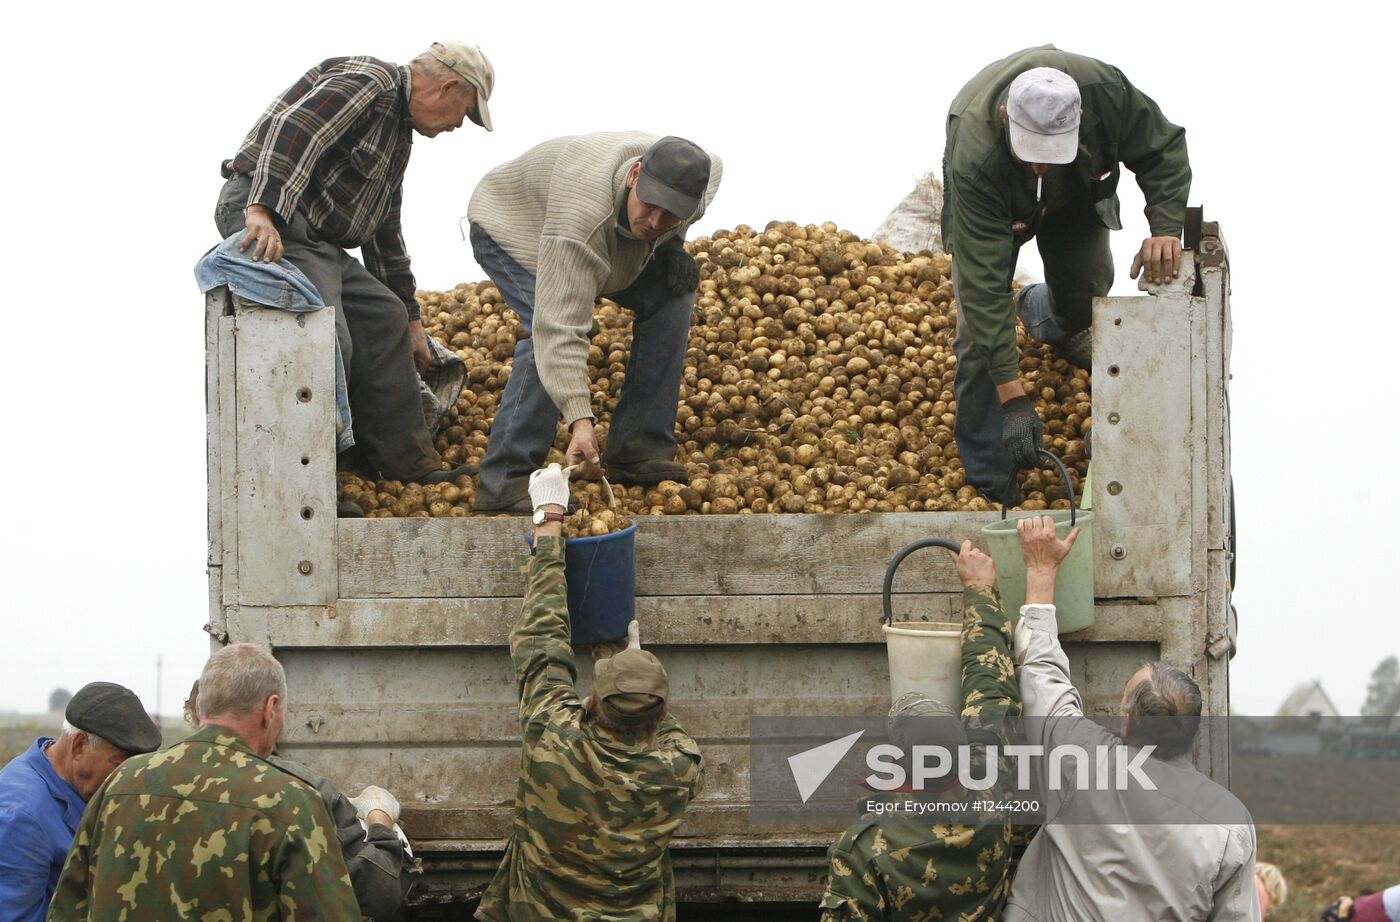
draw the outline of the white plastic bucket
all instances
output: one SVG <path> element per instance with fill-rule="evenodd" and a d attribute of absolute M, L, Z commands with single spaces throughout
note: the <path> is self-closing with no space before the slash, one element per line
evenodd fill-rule
<path fill-rule="evenodd" d="M 887 646 L 892 701 L 911 691 L 920 691 L 960 712 L 962 703 L 961 674 L 961 624 L 945 622 L 897 622 L 881 627 Z"/>

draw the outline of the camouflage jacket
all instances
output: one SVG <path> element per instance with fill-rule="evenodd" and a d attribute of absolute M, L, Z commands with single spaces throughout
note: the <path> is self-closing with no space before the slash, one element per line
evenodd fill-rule
<path fill-rule="evenodd" d="M 512 831 L 501 866 L 482 898 L 476 917 L 483 920 L 552 919 L 670 920 L 675 918 L 674 881 L 668 853 L 669 842 L 702 784 L 702 764 L 698 746 L 671 716 L 663 720 L 652 740 L 614 733 L 599 727 L 586 713 L 575 688 L 577 674 L 570 643 L 562 538 L 541 537 L 527 567 L 527 588 L 521 617 L 509 639 L 518 683 L 523 750 Z"/>
<path fill-rule="evenodd" d="M 829 881 L 821 904 L 823 922 L 842 920 L 873 920 L 986 922 L 1000 918 L 1010 887 L 1013 829 L 1001 815 L 983 812 L 977 825 L 933 824 L 906 817 L 872 815 L 846 828 L 829 850 Z M 1010 650 L 1012 623 L 995 593 L 979 588 L 965 589 L 962 637 L 963 718 L 975 758 L 978 745 L 1010 743 L 1022 708 Z M 1003 756 L 997 777 L 1008 782 L 1015 773 Z M 983 777 L 981 766 L 975 766 L 973 777 Z"/>
<path fill-rule="evenodd" d="M 208 725 L 165 751 L 130 758 L 115 771 L 88 804 L 49 910 L 49 921 L 100 920 L 131 922 L 166 919 L 352 920 L 361 916 L 326 804 L 317 792 L 260 758 L 233 731 Z"/>

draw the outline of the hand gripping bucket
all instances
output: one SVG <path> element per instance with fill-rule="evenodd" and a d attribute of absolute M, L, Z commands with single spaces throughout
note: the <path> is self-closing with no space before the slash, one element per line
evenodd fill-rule
<path fill-rule="evenodd" d="M 887 646 L 892 701 L 911 691 L 920 691 L 958 711 L 962 703 L 961 674 L 961 623 L 894 620 L 891 601 L 891 593 L 895 572 L 902 561 L 912 552 L 927 547 L 940 547 L 959 552 L 959 545 L 945 539 L 931 538 L 912 543 L 900 551 L 887 567 L 883 589 L 882 633 Z"/>
<path fill-rule="evenodd" d="M 634 523 L 624 530 L 600 536 L 567 539 L 565 543 L 566 580 L 572 644 L 586 644 L 615 640 L 626 637 L 628 626 L 635 616 L 635 534 L 638 526 Z"/>
<path fill-rule="evenodd" d="M 1061 564 L 1056 575 L 1055 602 L 1059 634 L 1065 634 L 1089 628 L 1094 622 L 1092 511 L 1076 511 L 1074 490 L 1064 466 L 1053 454 L 1042 449 L 1039 455 L 1051 461 L 1061 474 L 1069 492 L 1070 510 L 1022 512 L 1008 519 L 1003 507 L 1003 518 L 982 528 L 989 552 L 996 565 L 996 582 L 1005 611 L 1016 614 L 1025 602 L 1026 588 L 1026 568 L 1021 554 L 1017 523 L 1021 519 L 1033 516 L 1050 515 L 1056 523 L 1056 535 L 1063 540 L 1077 524 L 1081 532 L 1073 548 Z"/>

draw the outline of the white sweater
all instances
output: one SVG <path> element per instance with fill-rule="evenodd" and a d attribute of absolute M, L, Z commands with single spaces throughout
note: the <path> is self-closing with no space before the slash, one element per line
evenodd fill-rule
<path fill-rule="evenodd" d="M 532 334 L 540 380 L 567 423 L 592 416 L 586 357 L 597 296 L 622 290 L 638 277 L 656 246 L 685 232 L 703 215 L 718 187 L 722 172 L 721 160 L 711 153 L 711 176 L 697 214 L 651 242 L 637 239 L 618 219 L 626 197 L 625 174 L 659 137 L 641 132 L 610 132 L 557 138 L 543 143 L 490 171 L 479 183 L 469 204 L 468 219 L 492 237 L 511 257 L 535 275 L 536 283 Z"/>

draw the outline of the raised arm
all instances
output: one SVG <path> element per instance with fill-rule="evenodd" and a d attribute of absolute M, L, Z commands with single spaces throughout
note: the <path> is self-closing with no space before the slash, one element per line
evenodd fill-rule
<path fill-rule="evenodd" d="M 971 541 L 964 541 L 961 552 L 954 557 L 963 587 L 963 612 L 961 667 L 962 695 L 962 716 L 975 728 L 990 730 L 1004 743 L 1007 731 L 1004 719 L 1018 717 L 1022 710 L 1011 654 L 1012 619 L 1004 610 L 995 588 L 995 565 L 991 558 L 972 545 Z"/>
<path fill-rule="evenodd" d="M 527 583 L 521 615 L 510 635 L 511 654 L 517 677 L 522 727 L 560 703 L 578 699 L 574 683 L 578 674 L 571 647 L 562 526 L 559 521 L 546 521 L 536 526 L 533 552 L 526 567 Z M 534 508 L 549 512 L 564 513 L 569 501 L 567 475 L 556 463 L 531 475 L 530 492 Z"/>
<path fill-rule="evenodd" d="M 1060 563 L 1068 553 L 1078 535 L 1077 527 L 1062 541 L 1056 537 L 1054 521 L 1050 516 L 1036 516 L 1020 520 L 1018 524 L 1022 553 L 1027 565 L 1027 586 L 1026 605 L 1021 609 L 1022 626 L 1017 629 L 1017 657 L 1020 664 L 1019 682 L 1025 717 L 1083 716 L 1082 701 L 1070 678 L 1068 660 L 1058 640 L 1054 601 L 1055 577 Z"/>

